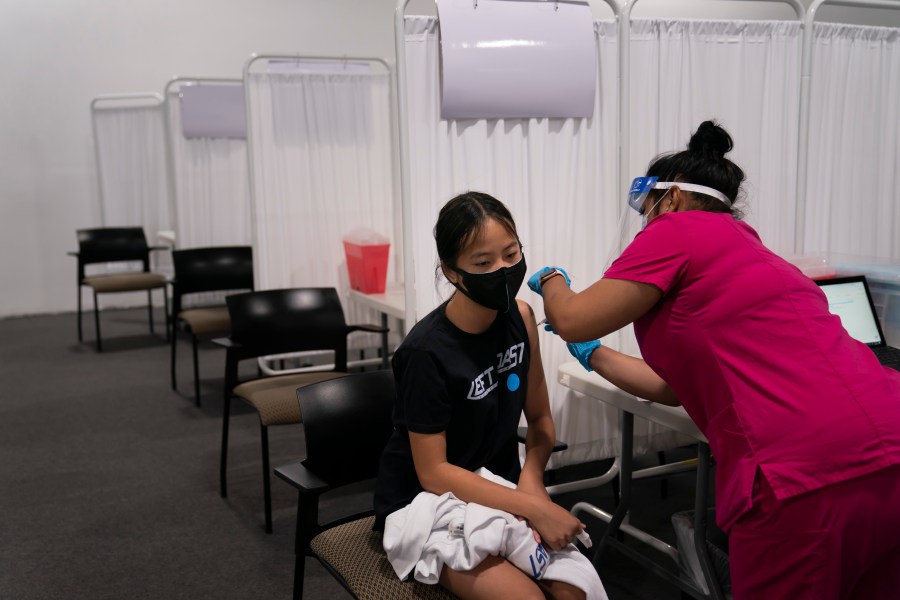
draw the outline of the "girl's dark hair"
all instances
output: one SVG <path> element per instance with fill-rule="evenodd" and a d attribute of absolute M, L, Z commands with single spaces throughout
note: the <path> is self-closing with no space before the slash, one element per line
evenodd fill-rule
<path fill-rule="evenodd" d="M 441 262 L 455 268 L 460 251 L 482 231 L 489 218 L 493 219 L 502 224 L 509 233 L 518 239 L 515 223 L 508 209 L 500 201 L 485 193 L 469 191 L 455 197 L 446 203 L 441 209 L 433 232 L 437 247 L 437 251 Z"/>
<path fill-rule="evenodd" d="M 694 205 L 703 211 L 731 213 L 735 219 L 742 219 L 742 211 L 734 207 L 740 192 L 740 187 L 745 177 L 742 170 L 724 156 L 734 147 L 732 139 L 725 129 L 713 121 L 704 121 L 693 134 L 686 150 L 657 156 L 648 167 L 647 176 L 657 176 L 660 181 L 679 181 L 707 186 L 722 192 L 732 203 L 731 208 L 714 198 L 700 194 L 692 194 Z M 666 190 L 654 190 L 653 195 L 659 197 Z"/>

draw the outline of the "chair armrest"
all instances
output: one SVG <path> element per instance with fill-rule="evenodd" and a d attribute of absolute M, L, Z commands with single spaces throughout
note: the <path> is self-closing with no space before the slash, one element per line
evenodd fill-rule
<path fill-rule="evenodd" d="M 302 493 L 322 493 L 328 489 L 330 486 L 307 469 L 299 462 L 299 461 L 273 469 L 276 475 L 290 485 L 298 490 Z"/>
<path fill-rule="evenodd" d="M 68 256 L 79 257 L 79 252 L 75 251 L 69 251 L 66 253 Z"/>
<path fill-rule="evenodd" d="M 160 251 L 169 250 L 172 248 L 169 246 L 151 245 L 153 246 L 148 246 L 148 250 L 151 251 Z"/>
<path fill-rule="evenodd" d="M 221 347 L 228 349 L 238 349 L 243 346 L 239 343 L 235 342 L 229 338 L 215 338 L 209 341 Z"/>
<path fill-rule="evenodd" d="M 367 324 L 357 324 L 355 325 L 349 325 L 347 330 L 347 334 L 359 331 L 375 333 L 387 333 L 391 329 L 377 325 Z"/>

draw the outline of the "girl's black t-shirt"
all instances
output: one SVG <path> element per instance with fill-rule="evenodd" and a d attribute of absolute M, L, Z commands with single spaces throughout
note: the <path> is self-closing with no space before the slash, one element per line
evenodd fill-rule
<path fill-rule="evenodd" d="M 382 530 L 386 516 L 410 503 L 423 489 L 416 475 L 407 432 L 430 434 L 446 431 L 447 461 L 471 472 L 483 467 L 515 483 L 519 477 L 520 467 L 516 432 L 527 394 L 527 375 L 530 362 L 530 352 L 527 330 L 516 304 L 508 313 L 501 313 L 484 333 L 472 334 L 460 330 L 446 318 L 446 302 L 416 324 L 394 354 L 392 366 L 397 386 L 397 397 L 393 411 L 394 431 L 382 455 L 376 485 L 374 503 L 376 518 L 375 529 Z"/>

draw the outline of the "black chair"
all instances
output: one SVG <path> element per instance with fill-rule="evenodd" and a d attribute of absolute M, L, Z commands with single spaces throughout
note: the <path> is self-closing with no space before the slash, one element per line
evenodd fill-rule
<path fill-rule="evenodd" d="M 231 324 L 231 337 L 214 341 L 226 347 L 225 390 L 220 471 L 220 491 L 222 498 L 227 496 L 226 469 L 231 396 L 239 397 L 259 413 L 261 432 L 266 533 L 272 531 L 268 429 L 272 425 L 295 424 L 301 422 L 301 414 L 296 399 L 296 388 L 305 385 L 344 376 L 347 371 L 347 335 L 356 331 L 380 333 L 388 330 L 376 325 L 347 325 L 336 288 L 297 288 L 253 292 L 231 295 L 226 298 Z M 238 384 L 238 366 L 241 361 L 263 356 L 295 353 L 328 349 L 334 352 L 333 370 L 324 372 L 305 372 L 253 379 Z"/>
<path fill-rule="evenodd" d="M 393 571 L 383 550 L 381 533 L 372 530 L 374 519 L 371 508 L 321 525 L 318 520 L 318 505 L 321 494 L 339 487 L 371 479 L 376 476 L 381 453 L 393 429 L 392 410 L 396 392 L 392 371 L 384 370 L 357 374 L 300 388 L 296 392 L 303 421 L 306 445 L 306 459 L 275 469 L 276 475 L 298 490 L 294 586 L 293 598 L 302 599 L 306 556 L 315 558 L 357 599 L 451 599 L 457 597 L 441 587 L 400 580 Z"/>
<path fill-rule="evenodd" d="M 165 250 L 163 246 L 148 247 L 143 229 L 139 227 L 96 228 L 77 230 L 79 251 L 68 253 L 78 258 L 77 275 L 78 339 L 83 342 L 82 315 L 82 286 L 90 287 L 93 292 L 94 314 L 96 335 L 96 350 L 102 352 L 98 299 L 99 294 L 141 291 L 147 290 L 149 319 L 151 334 L 154 330 L 152 299 L 152 289 L 162 289 L 166 315 L 168 315 L 168 303 L 165 277 L 161 274 L 150 272 L 149 255 L 150 250 Z M 93 264 L 115 262 L 141 262 L 142 270 L 110 274 L 85 276 L 85 266 Z M 168 339 L 169 332 L 167 326 L 166 333 Z"/>
<path fill-rule="evenodd" d="M 198 360 L 198 342 L 201 337 L 227 335 L 231 329 L 227 306 L 222 304 L 183 309 L 184 297 L 191 294 L 225 291 L 252 290 L 254 286 L 252 250 L 250 246 L 230 246 L 226 247 L 209 247 L 178 250 L 172 252 L 174 275 L 172 282 L 171 357 L 171 385 L 173 390 L 177 390 L 176 375 L 176 359 L 177 335 L 180 325 L 191 335 L 193 363 L 195 405 L 200 406 L 200 384 Z"/>

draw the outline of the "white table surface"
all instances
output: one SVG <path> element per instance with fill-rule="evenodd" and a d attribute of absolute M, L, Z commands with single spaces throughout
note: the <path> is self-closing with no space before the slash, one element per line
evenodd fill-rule
<path fill-rule="evenodd" d="M 350 289 L 349 294 L 350 298 L 361 305 L 371 308 L 390 316 L 403 320 L 406 316 L 405 311 L 405 295 L 403 283 L 392 282 L 387 284 L 384 293 L 367 294 L 356 290 Z"/>
<path fill-rule="evenodd" d="M 669 428 L 705 443 L 708 441 L 682 407 L 672 407 L 640 399 L 621 390 L 595 372 L 588 372 L 576 361 L 561 364 L 558 370 L 558 382 L 564 386 L 597 399 L 629 413 L 636 415 Z"/>

